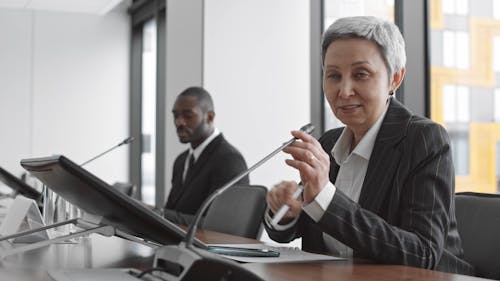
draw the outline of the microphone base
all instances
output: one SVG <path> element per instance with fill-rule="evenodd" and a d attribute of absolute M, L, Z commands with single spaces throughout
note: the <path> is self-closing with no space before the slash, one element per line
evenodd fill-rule
<path fill-rule="evenodd" d="M 261 278 L 238 264 L 238 263 L 218 256 L 203 250 L 186 248 L 181 242 L 181 245 L 175 246 L 165 246 L 158 249 L 155 255 L 154 262 L 154 267 L 163 269 L 160 271 L 155 271 L 154 275 L 167 280 L 176 281 L 192 281 L 196 280 L 221 281 L 241 280 L 254 281 L 265 281 Z"/>

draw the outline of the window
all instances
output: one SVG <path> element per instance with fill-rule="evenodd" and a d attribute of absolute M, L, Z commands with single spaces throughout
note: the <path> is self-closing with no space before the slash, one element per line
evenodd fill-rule
<path fill-rule="evenodd" d="M 431 95 L 430 100 L 431 118 L 442 125 L 448 130 L 451 140 L 451 147 L 456 170 L 456 191 L 473 191 L 489 193 L 498 193 L 498 175 L 499 167 L 497 146 L 500 139 L 500 94 L 497 78 L 500 68 L 500 20 L 500 1 L 476 1 L 472 6 L 465 0 L 431 0 L 429 9 L 432 44 L 431 49 Z"/>
<path fill-rule="evenodd" d="M 444 14 L 467 15 L 468 11 L 468 1 L 466 0 L 442 0 L 442 10 Z"/>
<path fill-rule="evenodd" d="M 130 119 L 130 134 L 138 140 L 131 145 L 130 154 L 130 179 L 137 187 L 136 196 L 146 203 L 160 207 L 163 203 L 165 188 L 164 175 L 155 171 L 164 171 L 164 149 L 165 143 L 164 139 L 165 121 L 163 117 L 165 113 L 165 87 L 164 83 L 165 71 L 165 1 L 158 0 L 150 1 L 135 0 L 129 9 L 132 18 L 131 69 Z"/>
<path fill-rule="evenodd" d="M 494 36 L 493 41 L 493 70 L 496 72 L 500 72 L 500 36 Z"/>
<path fill-rule="evenodd" d="M 498 123 L 500 123 L 500 89 L 496 88 L 494 92 L 494 100 L 493 107 L 494 117 L 493 122 Z M 500 166 L 499 164 L 498 166 Z"/>
<path fill-rule="evenodd" d="M 459 122 L 469 122 L 469 89 L 468 87 L 453 85 L 443 85 L 443 105 L 444 103 L 443 111 L 444 121 L 448 123 Z"/>
<path fill-rule="evenodd" d="M 454 162 L 455 170 L 455 174 L 458 176 L 464 176 L 469 174 L 469 157 L 468 159 L 469 151 L 469 142 L 468 140 L 469 136 L 467 130 L 451 130 L 449 131 L 452 153 L 452 157 Z"/>
<path fill-rule="evenodd" d="M 141 169 L 141 191 L 142 201 L 153 206 L 155 202 L 155 186 L 156 164 L 156 83 L 157 71 L 156 64 L 157 60 L 156 19 L 151 19 L 144 24 L 143 29 L 142 67 L 142 94 L 141 117 L 142 138 Z"/>
<path fill-rule="evenodd" d="M 496 19 L 500 19 L 500 0 L 492 0 L 493 10 L 493 17 Z"/>
<path fill-rule="evenodd" d="M 442 51 L 443 57 L 443 64 L 447 67 L 451 67 L 459 69 L 467 69 L 470 67 L 469 62 L 469 38 L 467 32 L 443 31 L 443 47 Z"/>

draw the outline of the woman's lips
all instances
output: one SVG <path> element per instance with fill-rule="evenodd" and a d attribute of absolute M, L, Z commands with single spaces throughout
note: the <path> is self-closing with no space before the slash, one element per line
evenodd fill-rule
<path fill-rule="evenodd" d="M 337 108 L 343 111 L 351 111 L 356 109 L 362 106 L 358 104 L 359 105 L 348 105 L 340 106 Z"/>

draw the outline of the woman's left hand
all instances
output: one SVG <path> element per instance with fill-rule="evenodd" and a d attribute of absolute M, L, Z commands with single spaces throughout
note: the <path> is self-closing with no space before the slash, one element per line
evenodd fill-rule
<path fill-rule="evenodd" d="M 304 187 L 303 198 L 305 203 L 307 204 L 311 202 L 327 184 L 329 180 L 330 157 L 323 149 L 320 143 L 312 136 L 301 131 L 292 131 L 292 136 L 302 141 L 296 141 L 287 147 L 283 149 L 283 152 L 290 154 L 293 158 L 285 161 L 288 165 L 298 170 L 300 174 L 301 180 Z"/>

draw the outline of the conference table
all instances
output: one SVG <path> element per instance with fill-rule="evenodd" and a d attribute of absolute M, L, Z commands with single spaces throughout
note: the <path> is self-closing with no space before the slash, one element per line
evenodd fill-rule
<path fill-rule="evenodd" d="M 38 249 L 6 257 L 0 261 L 0 280 L 22 281 L 33 280 L 52 280 L 46 271 L 56 269 L 121 268 L 135 268 L 139 270 L 144 270 L 153 266 L 154 249 L 140 243 L 134 242 L 117 237 L 107 237 L 97 234 L 92 234 L 82 239 L 77 243 L 67 243 L 55 244 Z M 266 280 L 286 281 L 303 280 L 388 280 L 444 280 L 451 281 L 486 280 L 480 278 L 434 271 L 405 266 L 376 264 L 365 260 L 342 260 L 334 261 L 287 263 L 243 263 L 242 266 Z M 256 243 L 256 240 L 203 230 L 199 230 L 196 237 L 207 243 L 226 243 L 230 244 L 241 243 Z"/>

